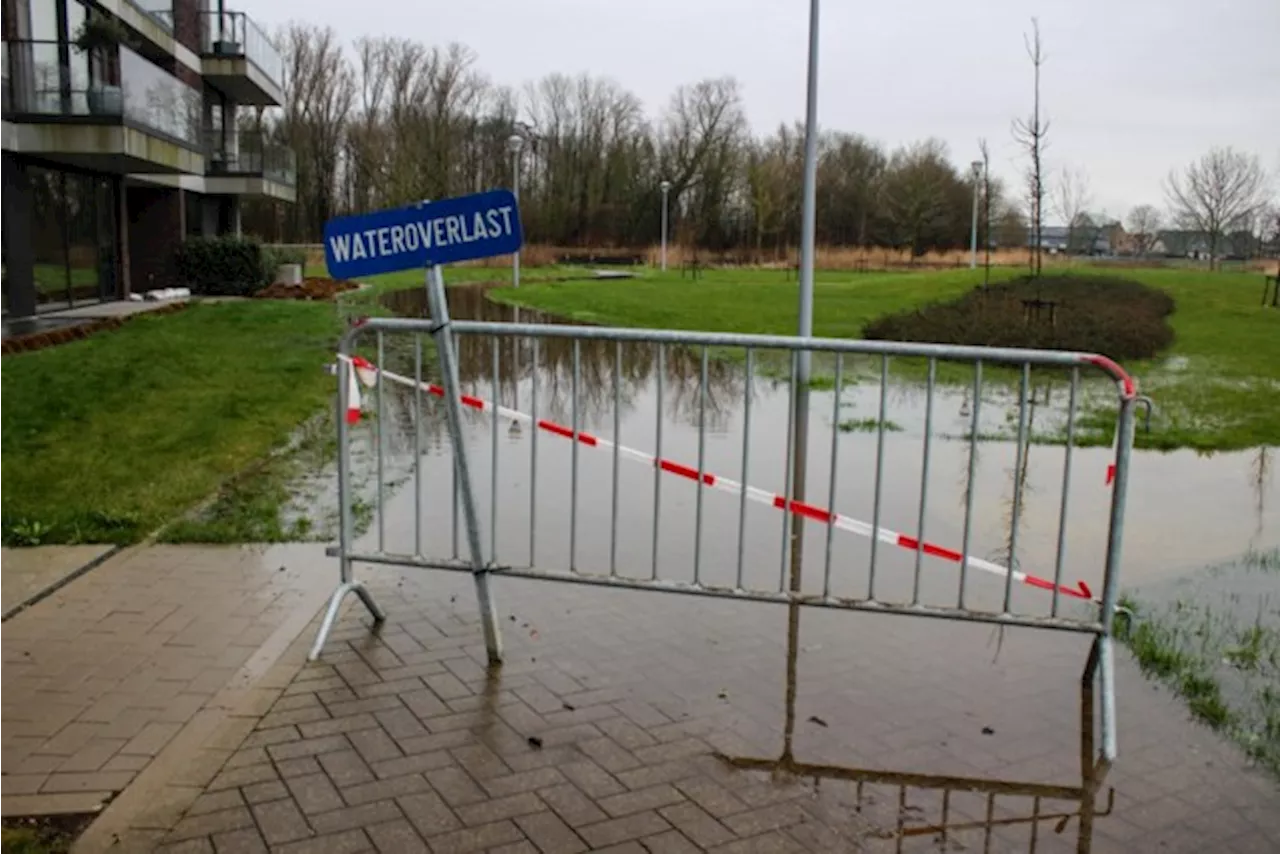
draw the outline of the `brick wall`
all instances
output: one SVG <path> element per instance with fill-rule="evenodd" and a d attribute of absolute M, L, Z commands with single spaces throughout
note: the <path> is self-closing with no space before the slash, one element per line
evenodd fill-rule
<path fill-rule="evenodd" d="M 201 39 L 201 7 L 200 0 L 173 0 L 174 34 L 177 41 L 198 54 L 202 52 Z"/>

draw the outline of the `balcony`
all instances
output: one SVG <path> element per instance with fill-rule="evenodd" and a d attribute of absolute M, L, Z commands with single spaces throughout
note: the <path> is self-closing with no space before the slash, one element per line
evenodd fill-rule
<path fill-rule="evenodd" d="M 4 43 L 3 116 L 13 126 L 6 129 L 4 148 L 105 172 L 204 173 L 201 93 L 124 46 L 96 52 L 91 57 L 65 41 L 9 41 Z"/>
<path fill-rule="evenodd" d="M 206 130 L 205 143 L 207 171 L 206 188 L 209 193 L 231 193 L 262 194 L 294 202 L 296 194 L 296 154 L 291 148 L 268 141 L 262 133 L 250 130 L 224 133 L 216 129 Z"/>
<path fill-rule="evenodd" d="M 241 104 L 273 106 L 283 103 L 284 62 L 276 47 L 256 23 L 242 12 L 202 12 L 201 21 L 201 38 L 203 73 L 207 82 Z"/>

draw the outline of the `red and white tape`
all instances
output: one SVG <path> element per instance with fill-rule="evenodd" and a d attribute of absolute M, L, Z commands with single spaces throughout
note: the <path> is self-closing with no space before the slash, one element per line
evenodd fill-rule
<path fill-rule="evenodd" d="M 704 485 L 734 495 L 745 494 L 750 500 L 794 513 L 824 524 L 865 537 L 875 536 L 879 541 L 913 551 L 922 550 L 926 555 L 959 564 L 965 559 L 961 552 L 927 542 L 921 546 L 917 538 L 881 527 L 876 529 L 870 524 L 805 502 L 789 500 L 784 496 L 704 471 L 701 475 Z M 698 469 L 613 442 L 579 429 L 576 440 L 586 446 L 613 450 L 616 446 L 619 455 L 697 482 L 699 475 Z M 973 556 L 968 556 L 968 567 L 1003 577 L 1012 574 L 1014 580 L 1033 587 L 1050 590 L 1057 589 L 1062 595 L 1085 600 L 1093 600 L 1092 591 L 1082 579 L 1074 588 Z M 359 388 L 360 383 L 370 387 L 376 385 L 379 369 L 372 363 L 360 357 L 339 355 L 338 359 L 348 361 L 355 370 L 349 371 L 348 424 L 359 420 L 361 402 Z M 493 412 L 508 419 L 524 423 L 534 423 L 532 416 L 465 393 L 458 398 L 462 404 L 478 411 Z M 439 385 L 423 382 L 389 371 L 381 371 L 384 380 L 443 397 L 444 389 Z M 545 419 L 538 419 L 535 427 L 565 438 L 576 438 L 574 429 Z"/>

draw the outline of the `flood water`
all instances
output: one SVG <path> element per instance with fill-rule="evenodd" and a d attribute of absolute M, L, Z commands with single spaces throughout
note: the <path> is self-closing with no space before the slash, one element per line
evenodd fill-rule
<path fill-rule="evenodd" d="M 576 445 L 555 435 L 467 410 L 466 437 L 486 556 L 499 564 L 648 578 L 657 564 L 660 578 L 733 585 L 740 571 L 747 587 L 778 590 L 784 576 L 782 512 L 713 488 L 701 489 L 700 553 L 697 484 L 623 457 L 615 463 L 611 450 Z M 580 342 L 575 417 L 580 430 L 613 439 L 628 447 L 654 454 L 661 433 L 661 456 L 697 468 L 700 419 L 705 421 L 703 470 L 778 493 L 786 488 L 790 383 L 758 374 L 748 383 L 741 360 L 708 360 L 705 404 L 700 393 L 700 354 L 668 348 L 660 404 L 656 347 L 585 341 Z M 1280 524 L 1271 449 L 1235 453 L 1135 452 L 1126 513 L 1121 586 L 1130 589 L 1175 578 L 1240 554 L 1280 546 Z M 367 536 L 388 551 L 442 558 L 467 552 L 450 513 L 451 464 L 442 411 L 431 397 L 417 404 L 411 392 L 392 386 L 384 400 L 385 454 L 386 511 Z M 810 502 L 871 524 L 875 513 L 877 430 L 834 431 L 836 421 L 873 419 L 879 409 L 878 363 L 860 365 L 846 359 L 845 374 L 859 377 L 842 390 L 838 416 L 833 390 L 811 392 L 806 495 Z M 572 341 L 495 340 L 461 336 L 458 367 L 464 391 L 527 413 L 536 406 L 537 416 L 570 426 L 575 418 Z M 970 442 L 971 388 L 939 385 L 936 392 L 923 539 L 956 551 L 962 547 Z M 879 526 L 914 536 L 919 527 L 926 394 L 924 384 L 890 378 L 886 416 L 897 429 L 885 430 Z M 1107 448 L 1075 448 L 1072 459 L 1063 553 L 1062 583 L 1101 587 L 1111 491 L 1103 480 L 1113 452 Z M 1054 577 L 1066 450 L 1059 445 L 1030 445 L 1024 462 L 1015 567 L 1048 578 Z M 978 442 L 973 478 L 971 555 L 1007 565 L 1016 467 L 1015 442 Z M 815 523 L 805 525 L 804 590 L 862 597 L 869 591 L 872 541 L 856 534 Z M 875 595 L 884 601 L 912 601 L 916 552 L 882 542 L 875 546 Z M 554 319 L 490 302 L 477 288 L 451 288 L 449 296 L 453 318 L 548 323 Z M 954 606 L 960 577 L 956 564 L 926 556 L 921 564 L 920 601 Z M 1006 383 L 989 382 L 982 393 L 980 434 L 1008 429 L 1017 416 L 1016 390 Z M 1033 376 L 1032 430 L 1063 416 L 1067 394 L 1065 378 Z M 970 569 L 970 595 L 998 608 L 1005 582 L 997 576 Z M 406 340 L 386 337 L 386 367 L 412 377 L 414 360 Z M 1014 585 L 1015 612 L 1046 613 L 1052 596 L 1046 591 Z M 425 315 L 422 291 L 394 293 L 393 310 L 408 317 Z M 414 412 L 422 407 L 420 489 L 414 497 Z M 1108 394 L 1101 382 L 1085 392 Z M 749 463 L 743 478 L 744 437 Z"/>

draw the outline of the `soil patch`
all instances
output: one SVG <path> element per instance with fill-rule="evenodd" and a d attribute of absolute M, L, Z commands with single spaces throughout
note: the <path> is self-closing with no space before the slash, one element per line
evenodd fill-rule
<path fill-rule="evenodd" d="M 255 294 L 255 298 L 268 299 L 280 299 L 322 301 L 333 300 L 338 294 L 356 289 L 360 286 L 353 282 L 322 277 L 305 277 L 300 285 L 289 285 L 281 283 L 274 283 Z"/>
<path fill-rule="evenodd" d="M 865 326 L 864 337 L 872 339 L 943 343 L 996 347 L 1016 347 L 1097 352 L 1115 359 L 1147 359 L 1173 344 L 1174 332 L 1167 320 L 1176 307 L 1172 298 L 1164 292 L 1121 277 L 1052 275 L 1035 278 L 1026 277 L 973 290 L 956 299 L 882 317 Z"/>
<path fill-rule="evenodd" d="M 67 854 L 76 839 L 100 813 L 87 813 L 63 814 L 7 818 L 3 819 L 3 828 L 0 832 L 0 854 Z"/>

